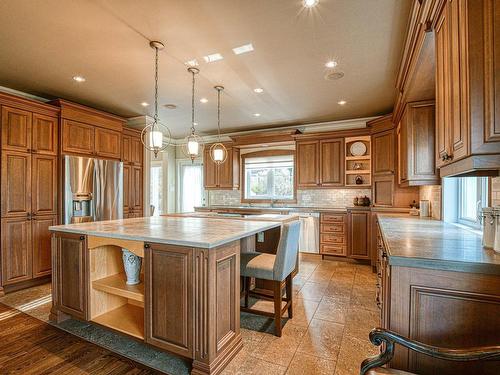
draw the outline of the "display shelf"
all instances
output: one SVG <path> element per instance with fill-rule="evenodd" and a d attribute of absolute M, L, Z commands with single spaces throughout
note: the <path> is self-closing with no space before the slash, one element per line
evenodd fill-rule
<path fill-rule="evenodd" d="M 366 155 L 363 156 L 346 156 L 346 160 L 348 161 L 363 160 L 370 160 L 372 156 Z"/>
<path fill-rule="evenodd" d="M 99 324 L 140 339 L 144 339 L 144 308 L 130 304 L 126 304 L 96 317 L 92 321 Z"/>
<path fill-rule="evenodd" d="M 346 174 L 369 174 L 372 172 L 369 170 L 348 170 L 347 169 Z"/>
<path fill-rule="evenodd" d="M 130 299 L 141 302 L 144 302 L 144 287 L 143 276 L 141 273 L 141 283 L 136 285 L 126 285 L 126 277 L 124 273 L 119 273 L 114 275 L 99 279 L 92 282 L 92 288 L 108 293 L 116 295 Z"/>

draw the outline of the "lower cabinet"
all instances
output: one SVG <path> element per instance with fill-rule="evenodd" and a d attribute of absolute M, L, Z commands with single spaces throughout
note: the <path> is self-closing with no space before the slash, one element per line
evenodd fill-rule
<path fill-rule="evenodd" d="M 33 267 L 33 278 L 50 275 L 52 270 L 51 253 L 51 234 L 49 230 L 49 226 L 57 225 L 57 216 L 38 216 L 32 220 L 32 241 L 33 259 L 32 263 Z"/>
<path fill-rule="evenodd" d="M 88 293 L 88 283 L 87 278 L 88 274 L 87 259 L 87 244 L 86 237 L 78 234 L 62 233 L 58 233 L 53 236 L 54 244 L 56 248 L 57 267 L 54 271 L 53 293 L 55 293 L 55 299 L 57 307 L 60 311 L 70 314 L 75 317 L 83 319 L 87 319 L 88 314 L 87 309 L 88 303 L 87 299 Z"/>
<path fill-rule="evenodd" d="M 145 275 L 147 275 L 145 282 L 145 341 L 150 344 L 187 357 L 192 356 L 193 338 L 191 334 L 193 321 L 191 317 L 193 313 L 193 301 L 192 294 L 193 276 L 192 267 L 193 249 L 176 246 L 153 244 L 147 246 L 145 253 Z"/>
<path fill-rule="evenodd" d="M 369 259 L 370 257 L 369 247 L 370 243 L 370 218 L 371 212 L 367 211 L 349 210 L 347 215 L 349 232 L 348 243 L 348 257 L 356 259 Z"/>

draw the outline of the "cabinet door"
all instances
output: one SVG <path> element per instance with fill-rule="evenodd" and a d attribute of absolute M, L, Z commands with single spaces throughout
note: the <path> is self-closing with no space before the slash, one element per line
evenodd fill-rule
<path fill-rule="evenodd" d="M 125 163 L 130 163 L 131 161 L 131 150 L 132 144 L 131 145 L 132 138 L 131 140 L 132 137 L 128 135 L 123 135 L 122 138 L 122 161 Z"/>
<path fill-rule="evenodd" d="M 25 218 L 5 218 L 1 220 L 1 229 L 2 233 L 1 246 L 2 276 L 2 284 L 7 285 L 22 281 L 30 280 L 32 276 L 31 221 Z"/>
<path fill-rule="evenodd" d="M 394 130 L 388 130 L 383 132 L 372 135 L 372 150 L 373 160 L 372 171 L 373 175 L 388 174 L 394 174 L 395 170 L 395 155 L 394 148 L 395 150 Z"/>
<path fill-rule="evenodd" d="M 319 172 L 319 141 L 305 141 L 296 143 L 296 163 L 297 183 L 297 187 L 301 188 L 306 187 L 316 187 L 320 185 Z"/>
<path fill-rule="evenodd" d="M 128 214 L 131 209 L 131 174 L 132 166 L 128 165 L 124 165 L 123 168 L 123 204 L 124 216 L 125 218 L 125 214 Z"/>
<path fill-rule="evenodd" d="M 27 152 L 31 150 L 31 136 L 32 116 L 31 112 L 5 106 L 2 106 L 1 118 L 2 132 L 2 146 L 3 150 L 7 150 Z"/>
<path fill-rule="evenodd" d="M 143 164 L 143 146 L 140 137 L 132 137 L 131 140 L 131 162 L 136 165 L 138 166 L 142 166 Z"/>
<path fill-rule="evenodd" d="M 187 357 L 192 357 L 193 335 L 191 335 L 193 322 L 193 305 L 192 291 L 193 287 L 192 256 L 192 249 L 176 246 L 152 244 L 145 252 L 145 275 L 147 275 L 145 282 L 145 342 Z"/>
<path fill-rule="evenodd" d="M 33 277 L 39 277 L 49 275 L 52 269 L 51 254 L 51 234 L 49 230 L 49 226 L 57 225 L 57 216 L 40 216 L 32 219 L 32 230 L 33 272 Z"/>
<path fill-rule="evenodd" d="M 394 203 L 393 201 L 394 197 L 394 175 L 380 175 L 378 176 L 373 176 L 372 190 L 373 190 L 372 196 L 374 206 L 381 206 L 392 207 Z"/>
<path fill-rule="evenodd" d="M 129 192 L 132 206 L 130 207 L 136 211 L 142 211 L 143 207 L 143 187 L 142 183 L 143 179 L 143 171 L 142 167 L 133 166 L 131 170 L 132 173 L 131 178 L 132 179 L 131 186 L 131 191 Z"/>
<path fill-rule="evenodd" d="M 228 147 L 227 150 L 228 155 L 224 163 L 220 164 L 218 167 L 219 171 L 218 172 L 218 187 L 221 188 L 229 188 L 229 189 L 233 188 L 233 149 Z"/>
<path fill-rule="evenodd" d="M 349 242 L 348 240 L 348 256 L 357 259 L 369 259 L 369 243 L 370 221 L 370 212 L 364 212 L 352 211 L 348 213 Z"/>
<path fill-rule="evenodd" d="M 32 211 L 33 215 L 57 215 L 57 157 L 55 156 L 33 154 L 32 158 L 32 176 L 31 180 L 32 196 Z"/>
<path fill-rule="evenodd" d="M 333 139 L 331 140 L 324 140 L 320 141 L 320 182 L 322 186 L 342 186 L 344 183 L 344 165 L 345 161 L 344 154 L 344 139 Z"/>
<path fill-rule="evenodd" d="M 31 214 L 31 154 L 13 151 L 3 151 L 1 163 L 2 164 L 1 173 L 1 213 L 2 217 L 21 217 L 25 218 Z"/>
<path fill-rule="evenodd" d="M 57 289 L 57 307 L 62 311 L 82 319 L 87 319 L 87 300 L 88 296 L 87 273 L 88 273 L 86 256 L 87 246 L 85 237 L 78 234 L 59 233 L 55 236 L 57 244 L 56 256 L 57 264 L 57 276 L 56 281 Z"/>
<path fill-rule="evenodd" d="M 107 158 L 120 159 L 121 155 L 121 133 L 116 131 L 105 129 L 99 128 L 95 128 L 95 151 L 96 155 Z"/>
<path fill-rule="evenodd" d="M 398 127 L 398 147 L 399 155 L 398 153 L 399 175 L 399 183 L 403 183 L 407 181 L 408 177 L 408 136 L 407 125 L 406 112 L 405 112 Z"/>
<path fill-rule="evenodd" d="M 34 153 L 50 155 L 57 155 L 58 149 L 58 120 L 57 118 L 34 113 L 32 121 L 32 149 Z"/>
<path fill-rule="evenodd" d="M 91 155 L 94 153 L 94 127 L 86 124 L 68 120 L 63 120 L 62 133 L 62 153 L 73 153 Z"/>
<path fill-rule="evenodd" d="M 209 149 L 205 148 L 204 153 L 203 165 L 204 175 L 204 187 L 207 189 L 212 188 L 216 188 L 218 185 L 218 168 L 216 164 L 212 160 L 209 153 Z"/>

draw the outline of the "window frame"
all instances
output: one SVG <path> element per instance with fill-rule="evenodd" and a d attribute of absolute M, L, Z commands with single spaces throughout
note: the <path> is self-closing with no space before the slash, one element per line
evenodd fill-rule
<path fill-rule="evenodd" d="M 456 192 L 457 209 L 456 213 L 457 217 L 456 219 L 457 223 L 476 229 L 482 229 L 481 223 L 476 212 L 476 220 L 472 220 L 469 218 L 462 216 L 464 200 L 463 199 L 463 185 L 466 177 L 460 177 L 457 182 L 457 194 Z M 481 201 L 481 207 L 486 207 L 489 205 L 490 197 L 490 179 L 487 177 L 477 176 L 477 194 L 475 200 L 475 202 Z"/>
<path fill-rule="evenodd" d="M 295 150 L 287 149 L 281 150 L 269 150 L 252 152 L 241 155 L 241 202 L 244 203 L 297 203 L 297 185 L 296 162 L 296 156 Z M 262 157 L 275 156 L 281 156 L 283 155 L 292 155 L 293 161 L 293 197 L 290 199 L 250 199 L 245 197 L 246 187 L 246 179 L 245 160 L 248 158 Z"/>

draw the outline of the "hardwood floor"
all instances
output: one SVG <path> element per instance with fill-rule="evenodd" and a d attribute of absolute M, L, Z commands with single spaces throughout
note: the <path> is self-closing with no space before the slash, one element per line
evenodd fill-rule
<path fill-rule="evenodd" d="M 159 373 L 141 366 L 135 363 L 88 342 L 71 335 L 30 316 L 1 304 L 0 305 L 0 374 L 21 374 L 25 375 L 34 374 L 38 375 L 47 374 L 156 374 Z"/>

